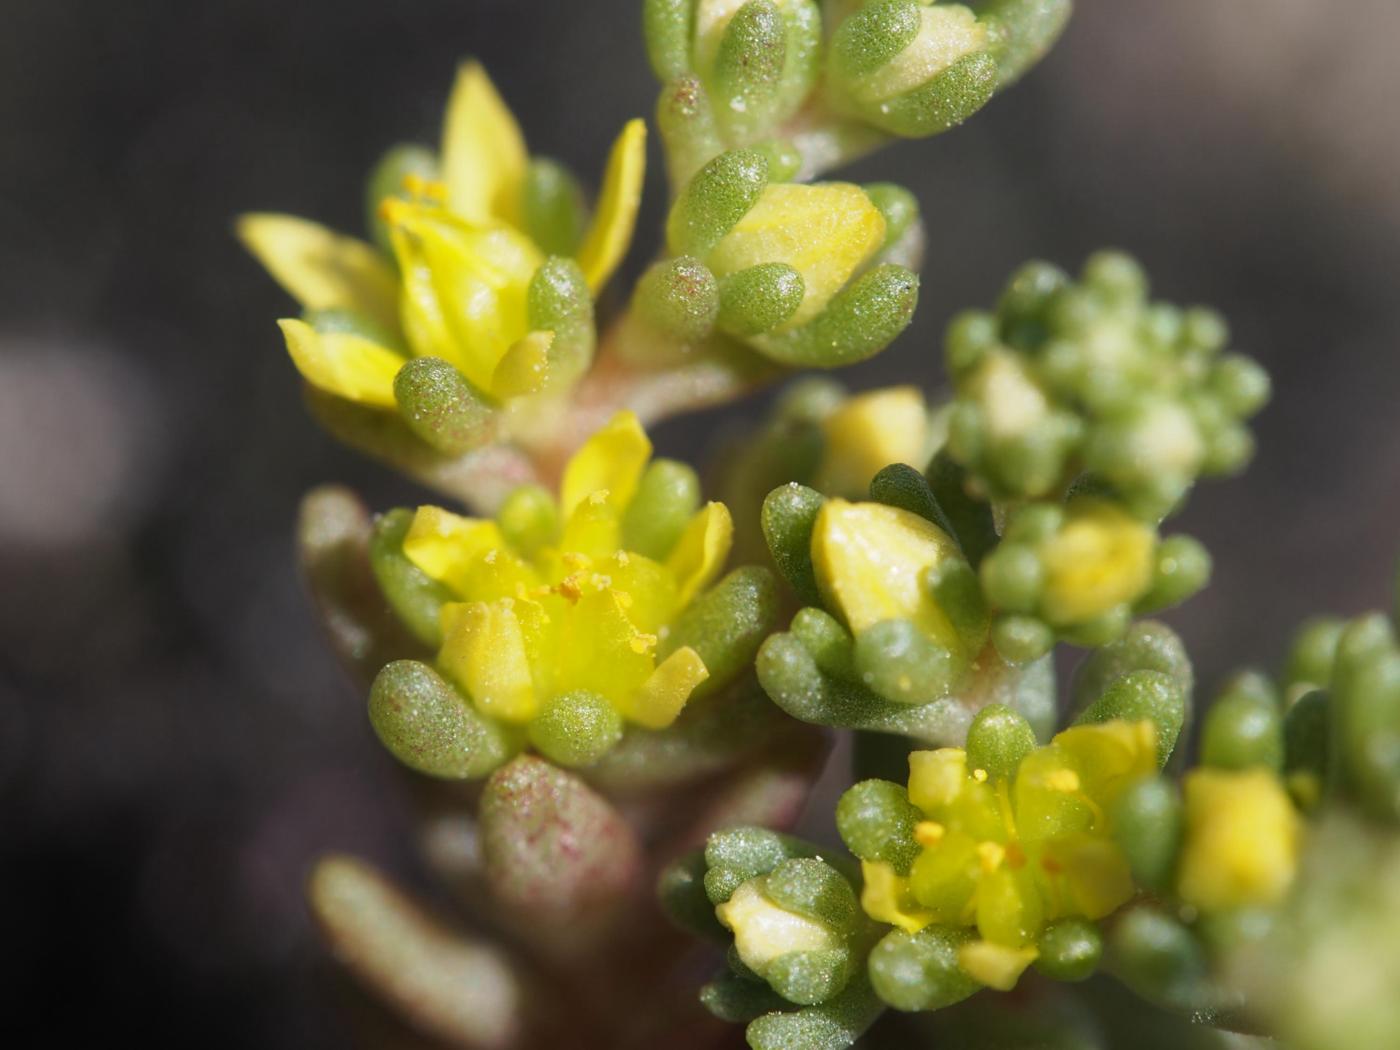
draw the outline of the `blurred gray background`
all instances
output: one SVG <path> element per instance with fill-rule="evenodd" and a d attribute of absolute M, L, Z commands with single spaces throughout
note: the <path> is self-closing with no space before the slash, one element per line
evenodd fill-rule
<path fill-rule="evenodd" d="M 300 494 L 319 481 L 350 482 L 377 507 L 415 499 L 413 488 L 335 446 L 308 421 L 274 323 L 289 304 L 232 240 L 229 223 L 243 209 L 283 209 L 352 230 L 361 224 L 361 175 L 386 145 L 408 137 L 432 141 L 457 59 L 479 55 L 524 123 L 533 151 L 559 156 L 592 178 L 623 119 L 650 112 L 655 88 L 643 59 L 635 0 L 237 1 L 2 0 L 0 42 L 0 566 L 0 943 L 14 972 L 4 985 L 55 1046 L 130 1030 L 153 1046 L 197 1033 L 203 1046 L 343 1046 L 338 1018 L 319 995 L 299 884 L 312 857 L 330 848 L 355 849 L 413 876 L 403 791 L 317 631 L 294 572 L 290 528 Z M 851 170 L 853 178 L 900 180 L 920 196 L 931 236 L 918 321 L 891 351 L 846 375 L 852 385 L 941 381 L 940 330 L 957 307 L 989 303 L 1014 265 L 1036 255 L 1074 267 L 1096 246 L 1123 246 L 1143 258 L 1164 298 L 1219 305 L 1233 321 L 1237 346 L 1261 359 L 1275 376 L 1276 400 L 1259 420 L 1260 457 L 1245 478 L 1200 487 L 1180 525 L 1202 537 L 1218 557 L 1214 586 L 1176 616 L 1208 686 L 1239 662 L 1276 663 L 1291 627 L 1312 610 L 1355 611 L 1387 601 L 1400 532 L 1400 294 L 1400 67 L 1393 58 L 1400 8 L 1393 0 L 1320 5 L 1306 0 L 1089 0 L 1045 66 L 963 128 L 933 141 L 900 145 Z M 669 424 L 658 443 L 673 453 L 705 445 L 725 412 Z M 635 271 L 663 206 L 660 166 L 654 163 Z"/>

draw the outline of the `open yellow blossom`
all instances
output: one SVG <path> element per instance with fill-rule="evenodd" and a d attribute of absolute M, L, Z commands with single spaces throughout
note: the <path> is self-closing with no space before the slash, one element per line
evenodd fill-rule
<path fill-rule="evenodd" d="M 586 305 L 619 265 L 631 241 L 645 170 L 645 123 L 629 121 L 611 151 L 594 215 L 571 261 L 552 272 L 544 270 L 548 254 L 525 230 L 523 198 L 530 162 L 521 131 L 479 63 L 467 63 L 461 68 L 448 106 L 438 164 L 440 182 L 408 173 L 400 194 L 384 198 L 379 218 L 387 225 L 395 259 L 391 261 L 369 243 L 331 231 L 311 221 L 279 214 L 247 214 L 237 229 L 244 244 L 307 312 L 306 318 L 280 321 L 293 362 L 309 383 L 321 391 L 374 408 L 395 408 L 394 377 L 411 357 L 438 357 L 456 367 L 486 401 L 495 402 L 573 383 L 592 354 L 591 315 L 574 326 L 588 331 L 555 332 L 553 312 L 538 301 L 569 294 L 558 287 L 576 278 L 579 297 Z"/>
<path fill-rule="evenodd" d="M 864 861 L 863 907 L 871 917 L 914 933 L 930 924 L 976 928 L 980 938 L 965 945 L 959 959 L 965 970 L 986 984 L 1008 989 L 1036 956 L 1036 939 L 1047 924 L 1061 918 L 1101 919 L 1125 903 L 1135 892 L 1127 860 L 1111 836 L 1109 812 L 1118 796 L 1129 784 L 1156 771 L 1156 732 L 1150 722 L 1113 721 L 1070 728 L 1024 757 L 1011 775 L 999 776 L 968 767 L 967 752 L 958 747 L 911 753 L 908 797 L 926 818 L 915 826 L 915 839 L 922 848 L 906 877 L 880 861 Z"/>
<path fill-rule="evenodd" d="M 691 693 L 710 674 L 697 651 L 685 645 L 667 652 L 666 639 L 673 621 L 716 576 L 728 555 L 733 527 L 726 507 L 714 502 L 696 511 L 665 550 L 649 556 L 627 548 L 628 515 L 645 480 L 651 446 L 634 414 L 619 413 L 578 451 L 564 470 L 559 505 L 532 517 L 555 522 L 547 533 L 520 531 L 509 501 L 498 520 L 471 519 L 431 506 L 419 508 L 402 544 L 405 555 L 429 576 L 447 586 L 458 598 L 442 607 L 443 642 L 437 662 L 484 716 L 522 726 L 551 718 L 573 737 L 603 734 L 620 719 L 649 728 L 664 728 L 677 718 Z M 550 498 L 540 490 L 527 490 L 538 506 Z"/>
<path fill-rule="evenodd" d="M 1183 785 L 1186 828 L 1178 877 L 1178 890 L 1183 900 L 1205 911 L 1278 904 L 1291 886 L 1296 871 L 1301 822 L 1281 780 L 1265 768 L 1239 771 L 1200 767 L 1185 776 Z"/>

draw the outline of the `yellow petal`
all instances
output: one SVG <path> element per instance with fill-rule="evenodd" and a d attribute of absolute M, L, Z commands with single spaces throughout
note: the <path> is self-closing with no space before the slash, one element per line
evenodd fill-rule
<path fill-rule="evenodd" d="M 910 618 L 928 635 L 957 654 L 962 648 L 962 640 L 923 582 L 927 570 L 947 559 L 959 557 L 955 542 L 938 527 L 912 512 L 878 503 L 852 503 L 835 498 L 822 506 L 813 531 L 812 554 L 819 587 L 853 632 L 860 632 L 880 621 L 897 618 Z"/>
<path fill-rule="evenodd" d="M 645 682 L 627 700 L 621 712 L 628 720 L 650 729 L 662 729 L 672 724 L 679 715 L 694 689 L 710 676 L 698 653 L 690 647 L 682 647 L 674 652 L 658 665 Z"/>
<path fill-rule="evenodd" d="M 449 603 L 443 607 L 442 617 L 444 640 L 439 656 L 444 671 L 465 689 L 477 707 L 485 714 L 511 722 L 525 722 L 535 715 L 538 705 L 532 681 L 524 634 L 512 599 L 503 599 L 495 602 Z"/>
<path fill-rule="evenodd" d="M 631 242 L 645 178 L 646 156 L 645 152 L 646 128 L 643 119 L 634 119 L 628 122 L 612 147 L 593 219 L 578 252 L 578 261 L 590 289 L 596 293 L 605 283 L 625 256 Z"/>
<path fill-rule="evenodd" d="M 491 393 L 496 397 L 505 399 L 523 396 L 537 392 L 543 387 L 548 377 L 548 355 L 554 339 L 553 331 L 532 331 L 513 344 L 497 364 L 491 380 Z"/>
<path fill-rule="evenodd" d="M 632 697 L 656 671 L 654 655 L 657 638 L 640 631 L 628 616 L 628 611 L 604 578 L 590 569 L 582 569 L 559 584 L 561 593 L 575 596 L 566 600 L 559 611 L 561 622 L 558 633 L 559 650 L 552 655 L 555 665 L 555 685 L 562 691 L 581 689 L 596 693 L 606 699 L 624 715 Z"/>
<path fill-rule="evenodd" d="M 733 522 L 727 507 L 722 503 L 710 502 L 692 517 L 669 556 L 666 564 L 676 579 L 678 604 L 683 608 L 717 576 L 727 559 L 733 541 Z"/>
<path fill-rule="evenodd" d="M 1072 834 L 1053 841 L 1046 852 L 1063 878 L 1066 899 L 1061 902 L 1066 913 L 1096 920 L 1112 913 L 1132 897 L 1134 886 L 1128 862 L 1122 851 L 1109 839 L 1087 834 Z"/>
<path fill-rule="evenodd" d="M 768 186 L 753 207 L 721 240 L 706 259 L 712 270 L 721 277 L 761 263 L 780 262 L 796 268 L 803 277 L 805 293 L 802 303 L 782 330 L 798 327 L 815 317 L 860 267 L 882 246 L 885 235 L 885 220 L 860 187 L 847 183 L 826 183 L 815 185 L 779 183 Z"/>
<path fill-rule="evenodd" d="M 489 552 L 507 546 L 496 522 L 463 517 L 434 506 L 423 506 L 418 509 L 403 542 L 404 554 L 416 565 L 432 578 L 447 583 L 464 596 L 469 596 L 470 574 L 476 562 Z"/>
<path fill-rule="evenodd" d="M 439 356 L 456 365 L 477 388 L 490 392 L 495 369 L 512 345 L 528 332 L 528 288 L 543 258 L 531 240 L 507 225 L 475 226 L 434 205 L 389 199 L 384 210 L 402 274 L 402 324 L 416 356 Z"/>
<path fill-rule="evenodd" d="M 909 801 L 929 817 L 935 817 L 952 804 L 963 791 L 967 777 L 966 752 L 960 748 L 943 748 L 937 750 L 911 752 L 909 756 L 910 773 L 908 787 Z"/>
<path fill-rule="evenodd" d="M 888 464 L 903 463 L 922 469 L 927 449 L 928 429 L 926 405 L 922 394 L 916 387 L 906 386 L 875 391 L 849 399 L 822 422 L 825 445 L 821 461 L 819 490 L 830 494 L 859 497 L 868 493 L 871 479 Z"/>
<path fill-rule="evenodd" d="M 518 209 L 518 195 L 529 162 L 522 132 L 482 66 L 473 60 L 460 67 L 446 113 L 442 144 L 442 170 L 450 210 L 476 223 L 495 220 L 515 221 Z"/>
<path fill-rule="evenodd" d="M 295 366 L 305 379 L 320 390 L 355 402 L 380 408 L 395 408 L 394 379 L 405 362 L 403 357 L 361 336 L 346 332 L 320 333 L 301 320 L 285 319 L 278 322 Z"/>
<path fill-rule="evenodd" d="M 1043 600 L 1046 616 L 1054 623 L 1069 624 L 1083 622 L 1139 597 L 1151 581 L 1156 537 L 1151 529 L 1113 506 L 1095 501 L 1080 501 L 1072 507 L 1065 525 L 1041 545 L 1041 556 L 1047 572 Z"/>
<path fill-rule="evenodd" d="M 240 240 L 265 267 L 276 281 L 307 310 L 346 309 L 365 315 L 390 331 L 398 331 L 398 280 L 391 267 L 373 247 L 363 241 L 336 233 L 314 222 L 288 215 L 258 213 L 242 216 L 235 227 Z"/>
<path fill-rule="evenodd" d="M 1291 886 L 1297 866 L 1299 819 L 1279 778 L 1266 770 L 1230 771 L 1201 768 L 1188 773 L 1183 784 L 1186 830 L 1178 877 L 1178 890 L 1183 900 L 1208 912 L 1233 907 L 1276 904 Z"/>
<path fill-rule="evenodd" d="M 1055 736 L 1052 743 L 1058 751 L 1068 756 L 1085 792 L 1104 808 L 1110 807 L 1124 789 L 1137 780 L 1157 772 L 1157 732 L 1152 722 L 1115 719 L 1104 723 L 1071 727 Z"/>
<path fill-rule="evenodd" d="M 908 878 L 899 876 L 888 863 L 862 860 L 861 865 L 863 884 L 861 899 L 862 908 L 872 919 L 898 927 L 908 933 L 917 933 L 933 920 L 932 913 L 917 907 L 911 895 Z"/>
<path fill-rule="evenodd" d="M 985 941 L 972 941 L 959 948 L 959 964 L 967 974 L 985 985 L 1001 991 L 1008 991 L 1014 988 L 1021 975 L 1038 956 L 1038 951 L 1032 947 L 1016 948 Z"/>
<path fill-rule="evenodd" d="M 641 475 L 651 455 L 652 446 L 635 414 L 629 411 L 622 411 L 613 416 L 607 424 L 588 439 L 570 460 L 564 471 L 561 489 L 561 504 L 566 520 L 584 500 L 598 492 L 607 492 L 609 504 L 624 509 L 634 494 Z"/>

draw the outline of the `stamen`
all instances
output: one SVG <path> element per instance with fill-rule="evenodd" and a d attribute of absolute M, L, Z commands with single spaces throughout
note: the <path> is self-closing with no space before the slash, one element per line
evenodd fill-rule
<path fill-rule="evenodd" d="M 919 844 L 926 847 L 934 847 L 942 841 L 946 833 L 946 829 L 943 825 L 933 821 L 920 821 L 915 825 L 914 836 Z"/>
<path fill-rule="evenodd" d="M 990 841 L 986 841 L 978 844 L 976 850 L 984 873 L 991 873 L 997 870 L 1006 859 L 1006 849 L 1000 844 Z"/>
<path fill-rule="evenodd" d="M 404 175 L 402 182 L 403 189 L 412 196 L 442 202 L 446 200 L 447 194 L 446 186 L 443 181 L 427 179 L 416 173 L 411 172 Z"/>
<path fill-rule="evenodd" d="M 979 768 L 973 770 L 971 774 L 972 778 L 978 783 L 982 783 L 986 782 L 988 778 L 988 772 L 984 769 Z"/>
<path fill-rule="evenodd" d="M 583 573 L 574 573 L 561 580 L 557 587 L 557 592 L 573 603 L 577 603 L 583 595 Z"/>

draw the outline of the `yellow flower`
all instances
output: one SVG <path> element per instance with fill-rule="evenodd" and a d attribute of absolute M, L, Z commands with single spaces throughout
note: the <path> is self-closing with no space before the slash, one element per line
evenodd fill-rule
<path fill-rule="evenodd" d="M 965 970 L 986 984 L 1008 989 L 1036 956 L 1036 940 L 1046 924 L 1065 917 L 1103 918 L 1127 901 L 1135 892 L 1127 861 L 1112 839 L 1109 814 L 1116 798 L 1131 783 L 1156 771 L 1156 732 L 1150 722 L 1114 721 L 1070 728 L 1023 758 L 1012 775 L 999 777 L 968 766 L 967 753 L 959 747 L 911 753 L 908 799 L 925 816 L 913 833 L 922 848 L 906 877 L 881 862 L 864 862 L 863 908 L 874 918 L 913 933 L 932 923 L 977 929 L 980 939 L 964 946 L 959 958 Z"/>
<path fill-rule="evenodd" d="M 496 521 L 461 517 L 433 506 L 419 508 L 403 543 L 404 554 L 432 578 L 446 584 L 458 599 L 442 607 L 443 642 L 437 661 L 483 714 L 508 723 L 529 724 L 548 712 L 560 699 L 599 698 L 621 719 L 649 728 L 664 728 L 676 719 L 692 692 L 710 674 L 695 649 L 681 646 L 658 660 L 671 624 L 717 575 L 728 555 L 733 529 L 725 505 L 712 502 L 695 513 L 668 551 L 655 559 L 625 548 L 626 517 L 648 464 L 652 448 L 634 414 L 618 414 L 577 452 L 564 471 L 558 508 L 530 515 L 531 523 L 552 519 L 557 524 L 545 530 L 521 528 L 510 500 Z M 538 490 L 527 490 L 537 509 L 549 496 Z"/>
<path fill-rule="evenodd" d="M 1279 777 L 1266 770 L 1231 771 L 1200 767 L 1187 775 L 1183 784 L 1186 830 L 1178 877 L 1178 892 L 1184 901 L 1206 911 L 1278 903 L 1288 891 L 1296 872 L 1300 830 L 1300 820 Z"/>
<path fill-rule="evenodd" d="M 521 131 L 479 63 L 468 63 L 461 68 L 447 109 L 440 155 L 441 182 L 405 177 L 406 198 L 386 197 L 381 215 L 389 226 L 397 266 L 366 242 L 331 231 L 311 221 L 278 214 L 249 214 L 239 221 L 238 232 L 245 245 L 309 314 L 329 317 L 280 321 L 293 362 L 309 383 L 324 392 L 377 408 L 395 408 L 394 378 L 408 357 L 437 356 L 456 366 L 487 399 L 498 401 L 573 382 L 586 364 L 591 344 L 550 375 L 552 331 L 531 326 L 527 299 L 546 253 L 523 230 L 521 199 L 530 161 Z M 645 169 L 645 124 L 635 119 L 626 125 L 611 152 L 593 219 L 575 256 L 588 292 L 597 293 L 621 262 L 632 237 Z"/>

